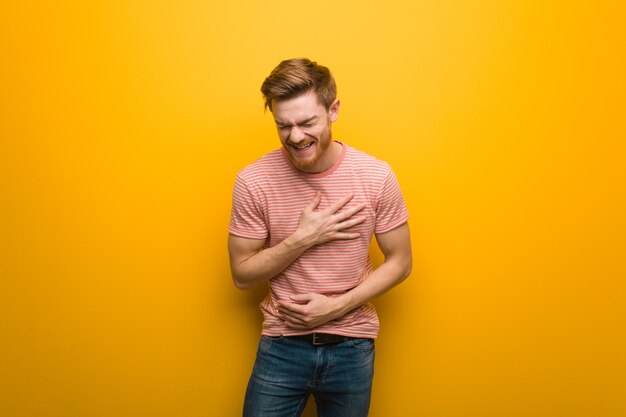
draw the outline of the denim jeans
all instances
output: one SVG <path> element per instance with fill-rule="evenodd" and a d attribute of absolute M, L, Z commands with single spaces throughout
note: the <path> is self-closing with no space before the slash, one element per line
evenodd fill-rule
<path fill-rule="evenodd" d="M 312 345 L 309 341 L 293 337 L 274 337 L 262 336 L 257 352 L 257 356 L 247 390 L 244 405 L 243 417 L 300 417 L 310 395 L 315 397 L 317 407 L 318 417 L 364 417 L 368 415 L 374 366 L 374 341 L 370 339 L 348 339 L 340 343 L 317 346 Z"/>

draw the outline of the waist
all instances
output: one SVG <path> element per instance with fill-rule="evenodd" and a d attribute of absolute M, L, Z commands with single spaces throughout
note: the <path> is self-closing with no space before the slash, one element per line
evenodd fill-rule
<path fill-rule="evenodd" d="M 311 333 L 311 334 L 292 336 L 288 336 L 286 337 L 296 338 L 308 341 L 313 345 L 317 346 L 322 345 L 335 344 L 340 343 L 353 338 L 351 337 L 338 335 L 334 334 L 324 333 Z"/>
<path fill-rule="evenodd" d="M 360 307 L 349 312 L 343 316 L 308 331 L 317 333 L 338 334 L 354 338 L 375 338 L 378 336 L 379 322 L 374 306 L 368 303 Z M 281 335 L 290 336 L 298 332 L 288 326 L 284 320 L 279 314 L 269 296 L 260 304 L 263 315 L 263 329 L 262 333 L 266 335 Z"/>

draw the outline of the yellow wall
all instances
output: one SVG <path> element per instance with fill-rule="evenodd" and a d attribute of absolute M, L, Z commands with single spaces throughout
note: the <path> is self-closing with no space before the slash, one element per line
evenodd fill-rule
<path fill-rule="evenodd" d="M 268 1 L 127 2 L 1 2 L 0 20 L 0 416 L 238 416 L 260 329 L 259 291 L 241 292 L 230 283 L 226 241 L 232 183 L 239 169 L 279 145 L 270 115 L 263 112 L 259 89 L 262 80 L 281 59 L 304 55 L 331 67 L 337 79 L 342 106 L 334 137 L 388 161 L 395 168 L 411 213 L 415 266 L 409 280 L 376 302 L 382 321 L 371 416 L 486 417 L 614 417 L 626 415 L 626 219 L 626 10 L 623 2 L 477 1 L 407 2 L 330 1 L 304 2 Z"/>

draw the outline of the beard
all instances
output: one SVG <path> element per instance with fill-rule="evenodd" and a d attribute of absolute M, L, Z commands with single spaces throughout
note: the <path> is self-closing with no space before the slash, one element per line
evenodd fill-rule
<path fill-rule="evenodd" d="M 306 172 L 314 167 L 320 160 L 329 147 L 332 142 L 330 134 L 321 136 L 316 142 L 314 146 L 316 147 L 315 154 L 313 157 L 304 160 L 293 155 L 289 145 L 284 145 L 287 151 L 288 158 L 293 165 L 298 169 Z"/>

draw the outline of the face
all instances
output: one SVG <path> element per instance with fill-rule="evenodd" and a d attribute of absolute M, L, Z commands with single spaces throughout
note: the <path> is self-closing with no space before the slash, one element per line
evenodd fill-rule
<path fill-rule="evenodd" d="M 281 101 L 273 101 L 272 108 L 279 136 L 289 159 L 296 168 L 308 173 L 322 172 L 331 167 L 334 163 L 330 146 L 332 142 L 331 123 L 337 120 L 339 105 L 339 101 L 335 100 L 328 110 L 319 102 L 314 92 L 310 91 L 294 98 Z"/>

